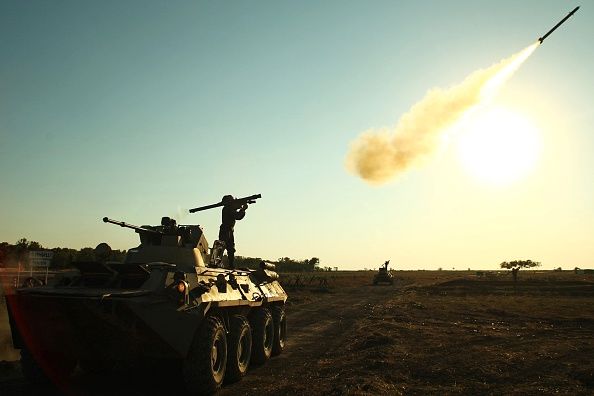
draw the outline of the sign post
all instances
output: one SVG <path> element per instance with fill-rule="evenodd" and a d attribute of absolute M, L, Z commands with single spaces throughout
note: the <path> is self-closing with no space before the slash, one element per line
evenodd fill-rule
<path fill-rule="evenodd" d="M 29 255 L 30 275 L 33 276 L 33 270 L 34 266 L 37 270 L 45 270 L 45 284 L 47 284 L 48 277 L 49 271 L 49 266 L 53 257 L 54 253 L 53 251 L 30 251 Z"/>

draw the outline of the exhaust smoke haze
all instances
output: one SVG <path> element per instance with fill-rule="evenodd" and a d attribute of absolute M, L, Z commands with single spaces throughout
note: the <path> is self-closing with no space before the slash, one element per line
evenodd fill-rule
<path fill-rule="evenodd" d="M 360 135 L 352 144 L 346 160 L 347 169 L 371 184 L 382 184 L 397 176 L 409 168 L 430 156 L 439 147 L 444 131 L 456 124 L 466 112 L 479 105 L 488 103 L 502 86 L 534 51 L 540 43 L 536 42 L 522 51 L 487 68 L 475 71 L 459 84 L 446 89 L 436 88 L 429 90 L 423 99 L 412 106 L 408 112 L 402 115 L 395 127 L 369 130 Z"/>

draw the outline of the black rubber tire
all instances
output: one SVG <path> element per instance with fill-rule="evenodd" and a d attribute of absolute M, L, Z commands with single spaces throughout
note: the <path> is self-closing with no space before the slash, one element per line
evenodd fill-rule
<path fill-rule="evenodd" d="M 272 351 L 272 356 L 276 356 L 282 353 L 284 349 L 286 340 L 286 318 L 285 311 L 283 306 L 276 306 L 272 308 L 272 313 L 274 325 L 274 339 Z"/>
<path fill-rule="evenodd" d="M 252 344 L 252 330 L 249 322 L 245 316 L 241 315 L 236 315 L 230 318 L 230 334 L 228 338 L 228 350 L 227 365 L 225 377 L 225 382 L 230 383 L 240 381 L 247 372 L 251 360 Z"/>
<path fill-rule="evenodd" d="M 215 316 L 207 317 L 195 336 L 189 352 L 184 362 L 183 371 L 184 381 L 189 392 L 196 395 L 211 394 L 217 391 L 221 386 L 225 377 L 227 358 L 227 343 L 226 332 L 222 320 Z"/>
<path fill-rule="evenodd" d="M 268 308 L 256 308 L 252 315 L 251 320 L 253 331 L 252 355 L 251 359 L 254 364 L 259 365 L 263 364 L 271 357 L 274 341 L 274 324 L 272 316 Z"/>

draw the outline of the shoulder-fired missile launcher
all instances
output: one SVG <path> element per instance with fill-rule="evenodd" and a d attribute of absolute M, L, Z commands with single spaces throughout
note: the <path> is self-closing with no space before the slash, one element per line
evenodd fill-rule
<path fill-rule="evenodd" d="M 147 359 L 175 359 L 181 362 L 186 387 L 193 394 L 214 393 L 224 382 L 240 381 L 251 364 L 263 364 L 272 356 L 282 353 L 285 344 L 286 326 L 284 307 L 287 296 L 280 284 L 273 265 L 264 262 L 258 270 L 209 267 L 208 263 L 218 261 L 208 256 L 208 244 L 199 225 L 177 225 L 173 219 L 164 218 L 159 226 L 135 226 L 104 217 L 104 221 L 136 230 L 140 237 L 140 246 L 129 250 L 123 263 L 107 261 L 110 247 L 101 243 L 96 250 L 97 261 L 75 263 L 76 270 L 55 279 L 53 283 L 46 286 L 17 289 L 15 294 L 7 296 L 14 345 L 21 350 L 23 373 L 31 380 L 49 379 L 58 384 L 64 384 L 77 363 L 85 371 L 107 371 L 117 362 L 132 362 Z"/>

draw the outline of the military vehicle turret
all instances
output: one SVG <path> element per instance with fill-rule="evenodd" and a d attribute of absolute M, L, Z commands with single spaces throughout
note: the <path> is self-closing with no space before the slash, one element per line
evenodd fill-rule
<path fill-rule="evenodd" d="M 130 249 L 122 263 L 109 261 L 110 250 L 108 244 L 100 244 L 96 250 L 97 261 L 75 263 L 76 270 L 61 276 L 50 285 L 17 289 L 15 294 L 7 296 L 14 346 L 21 350 L 21 361 L 24 375 L 31 380 L 47 379 L 64 384 L 77 363 L 83 371 L 106 372 L 117 362 L 131 362 L 147 359 L 175 359 L 181 363 L 186 388 L 193 394 L 214 393 L 224 382 L 238 381 L 244 376 L 251 364 L 263 364 L 272 356 L 280 354 L 285 347 L 286 323 L 284 307 L 287 295 L 277 280 L 278 276 L 272 264 L 262 263 L 258 270 L 221 268 L 222 258 L 209 255 L 209 246 L 199 225 L 177 225 L 174 220 L 164 216 L 160 225 L 140 227 L 106 218 L 102 221 L 135 230 L 140 235 L 140 245 Z"/>
<path fill-rule="evenodd" d="M 374 285 L 378 285 L 380 283 L 387 283 L 391 285 L 394 283 L 394 279 L 392 274 L 388 269 L 388 267 L 390 260 L 387 260 L 382 267 L 379 267 L 378 271 L 375 275 L 373 279 L 373 283 Z"/>

